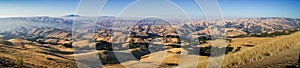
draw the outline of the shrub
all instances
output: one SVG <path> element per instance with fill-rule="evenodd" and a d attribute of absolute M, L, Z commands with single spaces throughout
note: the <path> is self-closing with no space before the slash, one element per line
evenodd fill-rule
<path fill-rule="evenodd" d="M 17 68 L 22 68 L 23 66 L 24 61 L 23 60 L 21 56 L 19 55 L 16 56 L 16 61 L 15 62 L 17 66 Z"/>

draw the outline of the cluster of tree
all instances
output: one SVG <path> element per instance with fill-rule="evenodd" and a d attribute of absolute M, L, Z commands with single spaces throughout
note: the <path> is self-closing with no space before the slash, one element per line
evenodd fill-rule
<path fill-rule="evenodd" d="M 200 44 L 207 43 L 207 40 L 213 40 L 214 39 L 213 36 L 209 35 L 207 36 L 202 36 L 198 37 L 198 43 Z"/>
<path fill-rule="evenodd" d="M 227 47 L 222 48 L 210 46 L 204 47 L 200 47 L 200 55 L 206 56 L 210 56 L 212 51 L 212 49 L 217 49 L 215 50 L 221 51 L 225 49 L 225 53 L 221 53 L 218 55 L 215 56 L 220 56 L 224 54 L 226 54 L 232 51 L 233 49 L 234 48 L 229 45 Z"/>
<path fill-rule="evenodd" d="M 282 31 L 276 31 L 272 33 L 266 33 L 268 32 L 263 33 L 251 34 L 248 36 L 253 37 L 273 37 L 283 35 L 289 35 L 298 31 L 300 30 L 284 30 Z"/>
<path fill-rule="evenodd" d="M 105 41 L 99 41 L 101 42 L 97 42 L 96 45 L 96 50 L 105 50 L 112 51 L 113 50 L 112 45 L 113 44 Z"/>
<path fill-rule="evenodd" d="M 254 33 L 246 35 L 242 35 L 231 37 L 232 38 L 237 38 L 250 37 L 273 37 L 283 35 L 289 35 L 298 31 L 300 30 L 296 29 L 292 29 L 294 30 L 289 30 L 277 31 L 270 33 L 266 32 L 262 33 Z"/>
<path fill-rule="evenodd" d="M 197 38 L 198 44 L 202 44 L 207 43 L 208 40 L 214 40 L 215 38 L 213 36 L 209 35 L 207 36 L 201 36 Z M 233 41 L 230 39 L 225 39 L 226 41 L 230 43 L 231 42 Z"/>
<path fill-rule="evenodd" d="M 149 43 L 129 43 L 129 47 L 130 49 L 139 48 L 148 48 L 149 47 Z"/>

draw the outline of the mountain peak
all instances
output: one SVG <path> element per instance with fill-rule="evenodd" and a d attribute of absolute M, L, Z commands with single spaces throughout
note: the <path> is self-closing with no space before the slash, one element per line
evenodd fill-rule
<path fill-rule="evenodd" d="M 70 14 L 72 15 L 66 15 L 63 17 L 79 17 L 81 16 L 74 14 Z"/>

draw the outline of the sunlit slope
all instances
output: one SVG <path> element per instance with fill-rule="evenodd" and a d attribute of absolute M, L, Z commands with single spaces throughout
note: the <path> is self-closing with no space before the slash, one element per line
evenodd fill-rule
<path fill-rule="evenodd" d="M 226 55 L 224 60 L 223 65 L 225 67 L 233 67 L 237 66 L 239 67 L 241 65 L 253 62 L 260 62 L 265 59 L 268 59 L 274 57 L 283 56 L 285 56 L 281 54 L 285 54 L 282 52 L 291 52 L 288 50 L 294 50 L 299 53 L 300 49 L 297 51 L 298 50 L 294 48 L 299 48 L 300 46 L 300 32 L 296 32 L 296 33 L 290 35 L 284 36 L 275 37 L 263 43 L 259 44 L 256 46 L 247 50 L 246 50 L 233 54 Z M 279 58 L 278 60 L 274 60 L 274 62 L 277 61 L 281 61 Z M 295 57 L 294 59 L 297 61 Z"/>

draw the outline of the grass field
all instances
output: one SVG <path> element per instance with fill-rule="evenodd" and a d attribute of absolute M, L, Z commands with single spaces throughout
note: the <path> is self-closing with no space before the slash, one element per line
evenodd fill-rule
<path fill-rule="evenodd" d="M 242 48 L 241 51 L 231 54 L 226 55 L 222 64 L 223 64 L 222 67 L 227 68 L 237 67 L 240 68 L 245 68 L 240 66 L 244 66 L 252 63 L 257 63 L 268 60 L 269 62 L 262 63 L 260 64 L 256 64 L 257 67 L 264 67 L 267 63 L 284 61 L 286 59 L 270 59 L 270 58 L 283 56 L 287 56 L 289 55 L 284 55 L 282 54 L 287 54 L 295 56 L 298 56 L 300 48 L 299 39 L 300 41 L 300 32 L 298 32 L 290 35 L 288 35 L 280 36 L 272 38 L 267 38 L 269 37 L 263 38 L 257 38 L 253 37 L 247 38 L 237 38 L 233 39 L 232 46 L 240 46 L 243 44 L 250 44 L 255 45 L 252 47 L 242 46 L 243 50 Z M 200 61 L 198 65 L 199 68 L 203 68 L 207 67 L 208 61 Z M 296 62 L 298 58 L 294 58 L 290 58 L 295 60 L 289 62 Z M 295 52 L 297 53 L 293 53 L 289 54 L 289 52 Z M 269 63 L 269 66 L 275 66 L 275 63 L 274 65 L 270 65 Z M 248 65 L 248 67 L 251 68 L 251 65 Z"/>
<path fill-rule="evenodd" d="M 222 63 L 222 68 L 235 68 L 233 67 L 241 68 L 250 67 L 248 68 L 265 67 L 284 67 L 288 65 L 294 65 L 294 63 L 297 63 L 297 57 L 299 54 L 300 47 L 299 43 L 300 37 L 300 31 L 290 35 L 286 35 L 274 37 L 254 37 L 236 38 L 232 38 L 232 42 L 228 44 L 234 47 L 233 51 L 224 56 L 224 59 Z M 74 60 L 73 48 L 66 48 L 62 46 L 58 45 L 53 45 L 47 44 L 39 45 L 35 43 L 26 43 L 25 46 L 27 48 L 23 48 L 18 44 L 17 40 L 10 40 L 11 43 L 7 42 L 1 42 L 0 47 L 0 52 L 1 61 L 9 61 L 15 64 L 11 64 L 16 66 L 16 61 L 19 55 L 23 62 L 24 60 L 24 66 L 27 67 L 69 67 L 73 68 L 77 66 Z M 206 68 L 209 62 L 210 57 L 206 56 L 202 56 L 193 54 L 188 54 L 187 51 L 181 48 L 175 48 L 162 51 L 154 52 L 145 56 L 147 56 L 151 58 L 142 59 L 140 63 L 139 60 L 130 60 L 121 63 L 126 65 L 124 66 L 137 67 L 141 67 L 154 66 L 158 65 L 163 68 L 166 67 L 176 67 L 180 62 L 179 66 L 181 67 L 188 68 L 197 65 L 198 68 Z M 106 64 L 105 67 L 108 68 L 121 67 L 125 67 L 120 64 Z M 105 54 L 101 52 L 101 55 L 104 55 L 107 59 L 112 58 L 108 56 L 112 53 L 109 52 Z M 119 55 L 126 56 L 130 54 L 126 52 L 117 52 L 121 54 Z M 191 62 L 197 60 L 199 60 L 197 64 L 189 63 L 180 63 L 183 62 Z M 158 59 L 162 60 L 164 64 L 163 65 L 158 63 Z M 74 54 L 79 55 L 91 54 L 89 53 L 85 53 L 81 54 Z M 240 47 L 239 51 L 234 51 L 239 48 Z M 223 58 L 221 57 L 215 57 L 218 58 Z M 164 56 L 164 58 L 160 58 Z"/>

